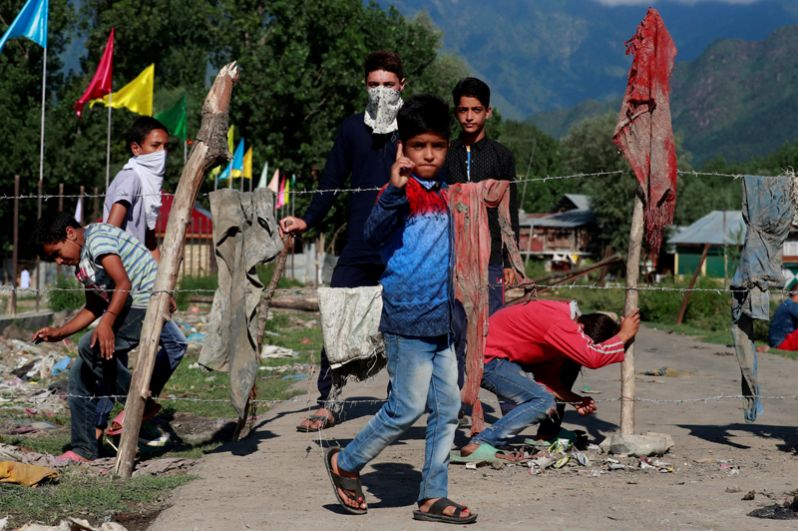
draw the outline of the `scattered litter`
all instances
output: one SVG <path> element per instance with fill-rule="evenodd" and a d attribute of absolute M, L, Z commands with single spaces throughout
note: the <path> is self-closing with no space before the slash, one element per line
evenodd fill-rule
<path fill-rule="evenodd" d="M 589 395 L 601 394 L 601 391 L 592 388 L 588 385 L 582 385 L 584 386 L 581 388 L 581 392 L 591 394 Z"/>
<path fill-rule="evenodd" d="M 52 468 L 9 461 L 0 461 L 0 483 L 17 484 L 22 486 L 33 487 L 45 481 L 54 481 L 58 479 L 58 472 Z"/>
<path fill-rule="evenodd" d="M 474 462 L 469 462 L 465 464 L 466 469 L 476 470 L 478 467 L 478 463 Z"/>
<path fill-rule="evenodd" d="M 120 524 L 113 522 L 105 522 L 98 527 L 94 527 L 86 520 L 70 517 L 65 520 L 61 520 L 57 526 L 48 526 L 34 523 L 28 524 L 20 528 L 19 531 L 128 531 L 125 527 Z"/>
<path fill-rule="evenodd" d="M 726 493 L 738 493 L 743 491 L 738 487 L 727 487 L 725 490 Z"/>
<path fill-rule="evenodd" d="M 189 334 L 186 338 L 187 342 L 192 343 L 202 343 L 204 342 L 206 338 L 206 334 L 198 332 L 196 332 Z"/>
<path fill-rule="evenodd" d="M 302 381 L 306 379 L 307 379 L 307 374 L 303 373 L 299 373 L 297 374 L 287 374 L 282 376 L 281 378 L 282 380 L 291 381 Z"/>
<path fill-rule="evenodd" d="M 766 519 L 784 520 L 793 519 L 798 519 L 798 495 L 790 500 L 785 501 L 783 504 L 773 504 L 753 510 L 747 515 L 754 517 Z"/>
<path fill-rule="evenodd" d="M 670 463 L 664 462 L 658 459 L 653 460 L 648 457 L 640 457 L 640 468 L 646 470 L 656 470 L 662 473 L 674 473 L 674 467 Z"/>
<path fill-rule="evenodd" d="M 270 359 L 293 358 L 299 356 L 299 353 L 288 348 L 274 345 L 264 345 L 261 351 L 260 358 L 261 360 Z"/>
<path fill-rule="evenodd" d="M 50 375 L 54 377 L 57 376 L 66 370 L 70 365 L 72 358 L 68 356 L 64 356 L 57 361 L 51 368 Z"/>
<path fill-rule="evenodd" d="M 683 376 L 689 374 L 689 372 L 676 369 L 669 367 L 661 367 L 656 369 L 644 371 L 643 374 L 649 376 L 655 376 L 660 377 L 664 376 L 669 377 L 678 377 Z"/>
<path fill-rule="evenodd" d="M 752 490 L 745 494 L 741 499 L 741 500 L 746 501 L 754 500 L 755 498 L 755 491 Z"/>

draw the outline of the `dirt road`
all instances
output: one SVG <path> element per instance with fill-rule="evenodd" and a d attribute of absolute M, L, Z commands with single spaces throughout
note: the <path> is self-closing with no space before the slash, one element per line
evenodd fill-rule
<path fill-rule="evenodd" d="M 591 466 L 571 466 L 534 476 L 524 467 L 466 469 L 461 466 L 450 465 L 450 497 L 467 504 L 480 514 L 475 528 L 493 529 L 796 529 L 798 521 L 763 520 L 746 516 L 754 508 L 786 500 L 788 492 L 798 489 L 798 458 L 794 452 L 798 440 L 796 400 L 767 400 L 765 414 L 756 424 L 744 424 L 740 399 L 679 404 L 640 402 L 637 407 L 637 431 L 659 431 L 671 434 L 677 446 L 664 458 L 676 468 L 672 474 L 632 469 L 609 471 L 602 455 L 590 451 Z M 406 437 L 384 451 L 362 474 L 371 511 L 365 516 L 348 516 L 339 511 L 323 466 L 321 446 L 347 443 L 378 405 L 347 407 L 347 421 L 319 435 L 299 434 L 294 429 L 312 395 L 275 407 L 265 415 L 253 437 L 241 443 L 228 445 L 205 457 L 194 471 L 200 478 L 174 492 L 173 506 L 158 517 L 151 530 L 321 529 L 452 529 L 411 521 L 423 452 L 423 425 L 421 420 Z M 638 398 L 665 400 L 739 393 L 739 371 L 731 348 L 700 343 L 685 337 L 644 329 L 637 340 Z M 586 430 L 597 442 L 617 428 L 619 380 L 619 366 L 584 372 L 574 389 L 589 385 L 600 405 L 597 416 L 585 420 L 571 411 L 566 416 L 565 428 Z M 763 395 L 798 395 L 798 362 L 766 354 L 759 361 Z M 384 372 L 375 381 L 348 386 L 346 398 L 384 398 L 387 379 Z M 644 376 L 644 371 L 667 366 L 675 376 Z M 496 406 L 492 395 L 483 391 L 489 406 Z M 741 500 L 748 491 L 755 491 L 754 500 Z M 311 382 L 302 382 L 303 388 L 313 389 Z M 460 431 L 457 444 L 466 440 Z"/>

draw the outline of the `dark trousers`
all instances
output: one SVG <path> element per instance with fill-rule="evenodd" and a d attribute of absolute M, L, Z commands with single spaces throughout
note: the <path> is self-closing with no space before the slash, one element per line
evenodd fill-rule
<path fill-rule="evenodd" d="M 340 288 L 348 288 L 378 285 L 385 266 L 377 264 L 340 264 L 335 267 L 329 287 Z M 317 385 L 319 393 L 318 403 L 324 407 L 329 398 L 333 383 L 332 372 L 325 350 L 323 348 L 320 355 L 320 371 L 318 376 Z"/>
<path fill-rule="evenodd" d="M 538 436 L 545 440 L 549 440 L 557 436 L 559 432 L 565 410 L 565 403 L 557 400 L 557 415 L 548 416 L 540 421 L 538 429 Z M 572 388 L 581 370 L 581 365 L 569 359 L 563 362 L 560 374 L 560 380 L 564 387 L 568 389 Z"/>
<path fill-rule="evenodd" d="M 88 332 L 79 340 L 78 351 L 79 356 L 71 368 L 68 383 L 68 403 L 71 414 L 71 436 L 72 450 L 85 458 L 94 459 L 98 456 L 98 448 L 95 435 L 98 419 L 98 403 L 101 396 L 114 395 L 126 395 L 130 386 L 131 374 L 127 367 L 128 353 L 138 345 L 146 309 L 130 308 L 121 313 L 115 322 L 114 328 L 115 340 L 115 352 L 113 358 L 106 360 L 101 358 L 99 346 L 90 347 L 92 332 Z"/>

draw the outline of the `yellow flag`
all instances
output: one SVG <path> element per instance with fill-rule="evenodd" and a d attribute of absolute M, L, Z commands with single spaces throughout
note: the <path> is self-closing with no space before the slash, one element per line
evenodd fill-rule
<path fill-rule="evenodd" d="M 235 126 L 231 125 L 228 130 L 227 136 L 229 152 L 232 154 L 234 152 L 235 148 L 234 138 L 235 136 Z"/>
<path fill-rule="evenodd" d="M 253 149 L 251 146 L 246 152 L 243 159 L 243 172 L 242 177 L 248 179 L 252 179 L 253 175 L 252 169 L 253 163 Z"/>
<path fill-rule="evenodd" d="M 118 108 L 126 108 L 139 115 L 152 116 L 153 112 L 154 68 L 154 63 L 146 68 L 132 81 L 119 90 L 111 94 L 106 95 L 100 100 L 92 100 L 90 106 L 97 102 L 101 103 L 107 107 Z"/>

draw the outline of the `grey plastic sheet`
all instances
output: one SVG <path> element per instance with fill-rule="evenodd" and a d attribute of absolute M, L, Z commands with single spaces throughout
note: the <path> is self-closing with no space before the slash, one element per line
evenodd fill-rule
<path fill-rule="evenodd" d="M 210 193 L 211 210 L 213 218 L 213 238 L 218 267 L 218 288 L 215 292 L 207 329 L 207 336 L 200 353 L 199 363 L 210 369 L 230 372 L 231 400 L 240 417 L 244 415 L 247 400 L 255 382 L 259 364 L 258 339 L 256 335 L 258 306 L 265 287 L 258 277 L 256 267 L 275 259 L 283 247 L 274 213 L 274 195 L 269 189 L 260 188 L 246 193 L 231 189 L 218 190 Z"/>

